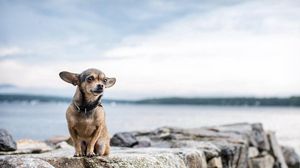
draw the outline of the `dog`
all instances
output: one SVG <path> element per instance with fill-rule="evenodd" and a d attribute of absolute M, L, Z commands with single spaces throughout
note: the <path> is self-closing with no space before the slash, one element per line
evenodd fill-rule
<path fill-rule="evenodd" d="M 97 69 L 88 69 L 79 74 L 73 73 L 65 71 L 60 72 L 59 75 L 61 79 L 68 83 L 70 83 L 77 87 L 73 99 L 66 112 L 66 117 L 68 125 L 68 129 L 74 144 L 75 150 L 74 157 L 78 157 L 85 156 L 89 157 L 98 156 L 105 156 L 109 155 L 110 151 L 110 142 L 109 133 L 106 124 L 105 117 L 105 113 L 102 105 L 101 104 L 101 99 L 103 95 L 104 89 L 111 87 L 115 84 L 117 78 L 110 78 L 106 77 L 104 73 Z"/>

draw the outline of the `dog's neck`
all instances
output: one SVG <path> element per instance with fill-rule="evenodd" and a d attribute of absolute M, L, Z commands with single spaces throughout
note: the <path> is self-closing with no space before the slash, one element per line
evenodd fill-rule
<path fill-rule="evenodd" d="M 94 110 L 97 106 L 102 106 L 101 103 L 101 101 L 102 95 L 97 96 L 99 97 L 94 96 L 90 96 L 84 93 L 80 88 L 81 87 L 77 87 L 76 91 L 73 98 L 73 103 L 78 112 L 87 114 Z"/>

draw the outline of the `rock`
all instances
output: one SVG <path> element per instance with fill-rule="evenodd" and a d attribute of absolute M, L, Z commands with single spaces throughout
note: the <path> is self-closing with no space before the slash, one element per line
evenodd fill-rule
<path fill-rule="evenodd" d="M 300 168 L 300 158 L 298 154 L 297 154 L 293 148 L 286 146 L 281 146 L 281 147 L 283 154 L 285 160 L 288 167 L 289 168 Z"/>
<path fill-rule="evenodd" d="M 68 141 L 70 137 L 71 136 L 56 136 L 52 137 L 48 139 L 45 141 L 46 143 L 51 145 L 55 145 L 59 143 L 64 141 Z"/>
<path fill-rule="evenodd" d="M 138 139 L 145 136 L 149 137 L 151 141 L 151 145 L 155 147 L 162 147 L 169 148 L 184 147 L 195 148 L 203 150 L 208 160 L 214 157 L 221 157 L 223 167 L 242 167 L 248 163 L 248 148 L 252 129 L 252 125 L 248 124 L 241 125 L 239 127 L 235 127 L 234 130 L 237 130 L 241 128 L 246 128 L 250 131 L 247 132 L 243 131 L 233 131 L 233 127 L 229 128 L 222 128 L 221 126 L 219 131 L 218 128 L 220 127 L 207 128 L 184 129 L 168 127 L 165 127 L 157 129 L 152 133 L 142 134 L 134 134 Z M 208 143 L 206 144 L 203 146 L 199 145 L 204 142 Z M 209 142 L 212 145 L 208 145 Z M 212 148 L 213 145 L 215 148 Z"/>
<path fill-rule="evenodd" d="M 91 158 L 83 157 L 73 157 L 74 151 L 74 147 L 70 146 L 66 141 L 62 141 L 56 144 L 54 150 L 42 142 L 47 147 L 43 148 L 37 141 L 18 141 L 17 144 L 26 149 L 30 148 L 23 154 L 18 150 L 14 153 L 10 153 L 12 158 L 30 158 L 43 160 L 58 168 L 63 167 L 83 168 L 106 167 L 114 167 L 118 168 L 125 167 L 138 167 L 143 168 L 150 167 L 169 168 L 173 167 L 182 168 L 214 168 L 266 168 L 273 167 L 275 168 L 284 167 L 285 162 L 283 156 L 287 159 L 291 159 L 290 154 L 283 155 L 281 149 L 279 148 L 277 140 L 274 134 L 270 133 L 265 137 L 266 134 L 263 129 L 261 124 L 250 124 L 244 123 L 242 124 L 234 124 L 226 126 L 186 129 L 167 127 L 159 128 L 153 131 L 140 131 L 120 133 L 115 134 L 110 143 L 119 147 L 112 146 L 110 155 L 107 157 L 95 157 Z M 8 151 L 4 155 L 0 156 L 1 164 L 10 157 L 7 157 Z M 43 152 L 36 154 L 31 153 L 35 151 L 44 151 L 35 149 L 38 145 L 40 149 L 49 148 Z"/>
<path fill-rule="evenodd" d="M 162 139 L 169 139 L 164 137 L 169 137 L 171 134 L 171 129 L 167 127 L 163 127 L 156 129 L 154 132 L 154 134 L 158 137 Z"/>
<path fill-rule="evenodd" d="M 208 165 L 206 166 L 209 168 L 222 168 L 223 166 L 222 167 L 222 162 L 220 157 L 216 157 L 214 158 L 213 158 L 208 161 Z"/>
<path fill-rule="evenodd" d="M 270 131 L 267 134 L 269 142 L 270 142 L 271 150 L 271 152 L 275 159 L 275 165 L 280 168 L 288 168 L 286 163 L 280 146 L 279 145 L 274 132 Z"/>
<path fill-rule="evenodd" d="M 233 162 L 239 159 L 235 159 L 234 155 L 235 156 L 236 154 L 236 158 L 239 158 L 239 154 L 235 147 L 224 143 L 225 144 L 221 143 L 223 144 L 219 144 L 219 146 L 218 146 L 221 150 L 219 154 L 221 158 L 222 162 L 222 166 L 225 168 L 230 168 L 235 166 L 233 165 L 235 165 L 237 164 Z"/>
<path fill-rule="evenodd" d="M 62 149 L 66 149 L 71 148 L 69 149 L 74 149 L 74 147 L 70 145 L 65 141 L 64 141 L 62 142 L 61 142 L 57 144 L 56 144 L 55 148 L 57 149 L 61 148 Z"/>
<path fill-rule="evenodd" d="M 90 158 L 82 157 L 76 158 L 68 156 L 63 156 L 55 155 L 50 157 L 48 156 L 44 156 L 41 158 L 48 162 L 55 167 L 59 168 L 60 167 L 84 168 L 101 167 L 107 167 L 122 168 L 126 167 L 135 168 L 146 168 L 150 167 L 167 168 L 174 168 L 172 167 L 185 168 L 187 167 L 192 168 L 207 168 L 206 158 L 203 152 L 195 149 L 180 149 L 152 148 L 118 148 L 112 147 L 112 154 L 108 157 L 100 157 Z M 38 155 L 34 157 L 39 157 Z"/>
<path fill-rule="evenodd" d="M 252 146 L 256 147 L 260 150 L 269 150 L 270 148 L 269 142 L 268 141 L 267 136 L 265 132 L 261 123 L 247 124 L 249 123 L 236 123 L 238 124 L 233 124 L 218 126 L 212 128 L 215 129 L 215 130 L 223 132 L 232 132 L 236 134 L 240 134 L 246 136 L 249 142 L 250 146 Z"/>
<path fill-rule="evenodd" d="M 237 168 L 248 168 L 248 165 L 247 167 L 249 157 L 248 156 L 248 146 L 243 145 L 242 144 L 238 150 L 240 151 L 236 153 L 239 153 L 239 155 L 236 155 L 235 153 L 235 159 L 233 163 L 234 163 L 234 166 L 235 164 Z"/>
<path fill-rule="evenodd" d="M 4 129 L 0 129 L 0 151 L 15 151 L 17 148 L 16 142 L 13 140 L 12 136 L 8 131 Z"/>
<path fill-rule="evenodd" d="M 209 160 L 215 157 L 218 157 L 220 152 L 221 152 L 221 149 L 220 149 L 215 145 L 211 142 L 203 141 L 196 141 L 188 140 L 184 140 L 182 141 L 174 141 L 170 147 L 173 148 L 193 148 L 200 149 L 200 150 L 204 151 L 206 158 Z"/>
<path fill-rule="evenodd" d="M 140 137 L 142 136 L 138 137 L 137 138 L 135 134 L 135 136 L 138 142 L 138 144 L 134 146 L 135 148 L 144 147 L 148 147 L 152 146 L 152 142 L 150 138 L 147 136 Z"/>
<path fill-rule="evenodd" d="M 186 166 L 186 167 L 193 168 L 207 168 L 207 164 L 206 159 L 204 152 L 197 150 L 191 151 L 187 151 L 180 149 L 180 151 L 179 153 L 184 162 Z"/>
<path fill-rule="evenodd" d="M 223 132 L 217 131 L 213 129 L 201 128 L 198 128 L 194 129 L 186 129 L 182 130 L 181 136 L 178 136 L 177 140 L 186 139 L 191 139 L 199 141 L 226 141 L 231 143 L 242 144 L 247 144 L 248 141 L 247 140 L 244 135 L 238 134 L 231 132 Z"/>
<path fill-rule="evenodd" d="M 255 147 L 249 147 L 248 153 L 248 157 L 251 158 L 257 157 L 259 154 L 259 152 L 257 148 Z"/>
<path fill-rule="evenodd" d="M 52 148 L 44 142 L 40 141 L 31 140 L 27 139 L 22 139 L 24 140 L 18 140 L 17 143 L 18 149 L 16 151 L 4 152 L 0 152 L 0 155 L 10 155 L 21 154 L 36 153 L 40 153 L 47 152 L 52 150 Z"/>
<path fill-rule="evenodd" d="M 54 168 L 51 164 L 43 160 L 36 158 L 18 157 L 7 157 L 9 158 L 1 159 L 0 160 L 0 167 L 5 168 Z"/>
<path fill-rule="evenodd" d="M 261 123 L 254 123 L 256 124 L 251 124 L 252 128 L 252 133 L 250 137 L 250 139 L 254 139 L 252 140 L 250 145 L 255 146 L 261 151 L 264 150 L 270 150 L 270 145 L 268 140 L 267 135 L 265 132 Z M 252 137 L 254 138 L 251 138 Z"/>
<path fill-rule="evenodd" d="M 274 164 L 274 158 L 270 155 L 266 155 L 264 156 L 255 158 L 251 158 L 249 162 L 249 168 L 273 168 Z"/>
<path fill-rule="evenodd" d="M 42 159 L 46 161 L 56 168 L 69 168 L 67 167 L 74 168 L 94 168 L 91 166 L 86 166 L 85 162 L 86 164 L 90 163 L 85 161 L 89 159 L 87 158 L 76 158 L 66 157 L 60 156 L 62 157 L 47 157 Z M 94 159 L 92 160 L 97 160 L 95 159 Z"/>
<path fill-rule="evenodd" d="M 138 142 L 135 136 L 131 133 L 127 132 L 122 132 L 124 133 L 118 133 L 114 135 L 111 139 L 110 144 L 113 146 L 128 147 L 132 147 L 138 144 Z"/>
<path fill-rule="evenodd" d="M 133 147 L 137 148 L 146 147 L 150 147 L 151 146 L 151 142 L 149 141 L 143 140 L 145 141 L 138 141 L 138 144 Z"/>

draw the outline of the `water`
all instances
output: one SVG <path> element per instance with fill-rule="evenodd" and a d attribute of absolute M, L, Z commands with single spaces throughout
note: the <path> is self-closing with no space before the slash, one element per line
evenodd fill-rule
<path fill-rule="evenodd" d="M 226 124 L 241 122 L 263 122 L 264 128 L 276 131 L 277 135 L 281 144 L 292 146 L 296 148 L 299 153 L 300 149 L 300 108 L 290 107 L 233 107 L 201 106 L 147 105 L 131 105 L 121 104 L 115 105 L 105 104 L 106 116 L 108 127 L 111 134 L 122 131 L 145 130 L 154 129 L 161 126 L 172 126 L 188 128 L 206 126 Z M 58 135 L 68 135 L 67 127 L 65 117 L 65 111 L 68 105 L 67 103 L 36 103 L 0 103 L 0 127 L 9 130 L 15 139 L 31 138 L 32 139 L 44 140 L 50 137 Z"/>

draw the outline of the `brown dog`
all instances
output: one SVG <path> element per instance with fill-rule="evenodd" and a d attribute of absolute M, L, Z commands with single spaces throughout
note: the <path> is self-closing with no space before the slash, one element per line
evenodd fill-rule
<path fill-rule="evenodd" d="M 77 88 L 72 102 L 69 106 L 66 112 L 66 117 L 69 131 L 75 147 L 75 157 L 84 156 L 92 157 L 96 155 L 104 156 L 109 154 L 110 151 L 109 134 L 106 126 L 104 109 L 100 103 L 101 98 L 103 94 L 104 88 L 108 88 L 114 85 L 117 79 L 111 78 L 106 77 L 104 73 L 96 69 L 89 69 L 79 74 L 77 74 L 64 71 L 59 73 L 59 75 L 63 80 L 76 86 L 77 84 Z"/>

